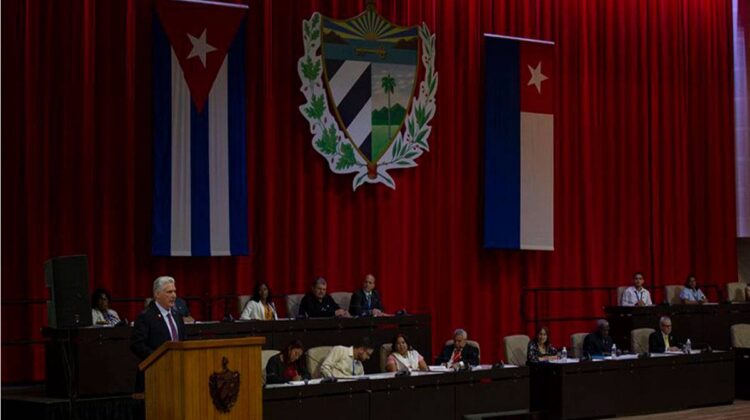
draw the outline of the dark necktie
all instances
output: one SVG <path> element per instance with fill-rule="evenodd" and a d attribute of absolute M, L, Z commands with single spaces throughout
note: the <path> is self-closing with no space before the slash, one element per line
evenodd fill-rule
<path fill-rule="evenodd" d="M 167 314 L 169 329 L 170 329 L 171 341 L 179 341 L 179 339 L 176 327 L 174 323 L 173 318 L 171 312 Z"/>

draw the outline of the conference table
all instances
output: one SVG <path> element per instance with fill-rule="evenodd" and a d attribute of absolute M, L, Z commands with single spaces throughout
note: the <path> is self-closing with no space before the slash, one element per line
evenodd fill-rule
<path fill-rule="evenodd" d="M 617 416 L 688 409 L 694 407 L 733 403 L 735 389 L 735 356 L 733 351 L 719 351 L 704 353 L 695 351 L 691 354 L 653 354 L 648 358 L 640 358 L 634 354 L 583 362 L 576 359 L 532 364 L 530 368 L 532 399 L 531 410 L 547 412 L 552 418 L 583 418 Z"/>
<path fill-rule="evenodd" d="M 430 369 L 442 369 L 437 372 L 414 372 L 409 376 L 395 377 L 395 373 L 383 373 L 370 375 L 357 379 L 344 379 L 334 383 L 321 383 L 317 379 L 306 384 L 302 382 L 278 385 L 267 385 L 263 393 L 264 419 L 310 418 L 341 419 L 396 419 L 400 418 L 419 419 L 462 419 L 489 413 L 498 416 L 512 414 L 524 415 L 529 412 L 529 369 L 525 367 L 493 367 L 486 365 L 467 371 L 454 372 L 434 366 Z"/>
<path fill-rule="evenodd" d="M 45 346 L 46 372 L 46 387 L 48 396 L 65 398 L 132 393 L 134 389 L 138 360 L 129 349 L 133 330 L 130 326 L 112 327 L 90 327 L 67 329 L 44 327 L 41 334 L 47 339 Z M 406 315 L 393 317 L 331 318 L 291 319 L 272 321 L 205 322 L 186 325 L 186 333 L 189 340 L 214 339 L 254 336 L 262 336 L 266 338 L 264 349 L 282 350 L 292 339 L 300 339 L 306 348 L 327 345 L 353 345 L 363 337 L 369 337 L 375 348 L 371 359 L 363 365 L 367 373 L 379 373 L 379 356 L 381 344 L 390 343 L 397 331 L 406 334 L 411 345 L 428 360 L 432 360 L 431 345 L 431 315 Z"/>
<path fill-rule="evenodd" d="M 637 328 L 651 328 L 657 330 L 660 316 L 669 316 L 672 320 L 673 334 L 681 340 L 691 339 L 694 348 L 709 345 L 715 349 L 730 349 L 730 327 L 735 324 L 742 323 L 750 323 L 750 303 L 724 303 L 720 304 L 688 305 L 681 304 L 669 305 L 665 304 L 646 307 L 605 306 L 605 311 L 607 319 L 610 324 L 610 334 L 620 349 L 630 349 L 630 331 Z"/>

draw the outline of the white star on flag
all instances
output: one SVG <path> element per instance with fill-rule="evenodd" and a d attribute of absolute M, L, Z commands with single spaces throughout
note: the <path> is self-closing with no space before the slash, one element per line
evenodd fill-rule
<path fill-rule="evenodd" d="M 189 39 L 192 44 L 192 49 L 189 54 L 187 58 L 189 59 L 198 56 L 205 69 L 206 65 L 206 57 L 207 53 L 212 52 L 217 49 L 206 42 L 206 34 L 207 30 L 205 28 L 199 38 L 194 37 L 189 32 L 187 35 Z"/>
<path fill-rule="evenodd" d="M 548 77 L 542 74 L 541 69 L 541 60 L 534 69 L 529 64 L 527 66 L 531 74 L 531 78 L 527 84 L 527 86 L 535 85 L 536 88 L 539 94 L 541 94 L 541 84 L 543 81 L 548 79 Z"/>

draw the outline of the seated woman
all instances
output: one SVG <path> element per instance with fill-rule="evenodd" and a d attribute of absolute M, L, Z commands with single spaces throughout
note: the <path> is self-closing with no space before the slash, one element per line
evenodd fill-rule
<path fill-rule="evenodd" d="M 403 334 L 399 333 L 392 339 L 392 353 L 388 356 L 385 367 L 387 372 L 394 372 L 406 370 L 418 370 L 425 371 L 429 370 L 424 358 L 415 350 L 411 349 L 407 341 L 407 337 Z"/>
<path fill-rule="evenodd" d="M 558 359 L 557 353 L 558 353 L 557 349 L 550 344 L 550 335 L 547 327 L 540 327 L 536 334 L 535 338 L 529 341 L 527 349 L 527 362 L 536 362 L 554 360 Z"/>
<path fill-rule="evenodd" d="M 275 356 L 269 359 L 266 368 L 266 384 L 278 384 L 301 380 L 310 379 L 310 375 L 307 371 L 303 356 L 304 352 L 304 348 L 302 344 L 299 340 L 294 340 L 288 344 L 282 352 Z"/>
<path fill-rule="evenodd" d="M 683 304 L 690 304 L 694 305 L 698 304 L 702 304 L 706 302 L 706 297 L 702 291 L 697 287 L 697 283 L 695 275 L 689 275 L 686 280 L 685 286 L 681 292 L 679 296 Z"/>
<path fill-rule="evenodd" d="M 113 326 L 119 323 L 120 319 L 117 312 L 109 308 L 109 303 L 111 300 L 111 295 L 107 290 L 99 288 L 94 291 L 91 298 L 92 316 L 92 321 L 94 325 L 105 326 Z"/>
<path fill-rule="evenodd" d="M 246 320 L 274 320 L 279 319 L 273 303 L 270 289 L 266 282 L 260 282 L 256 284 L 253 295 L 244 308 L 239 319 Z"/>

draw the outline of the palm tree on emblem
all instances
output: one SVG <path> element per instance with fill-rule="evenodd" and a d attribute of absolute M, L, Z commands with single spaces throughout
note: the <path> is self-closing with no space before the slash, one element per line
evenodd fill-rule
<path fill-rule="evenodd" d="M 389 73 L 381 79 L 381 86 L 383 90 L 387 95 L 388 105 L 387 111 L 388 127 L 387 131 L 389 140 L 391 137 L 391 95 L 394 91 L 396 85 L 396 81 Z"/>

